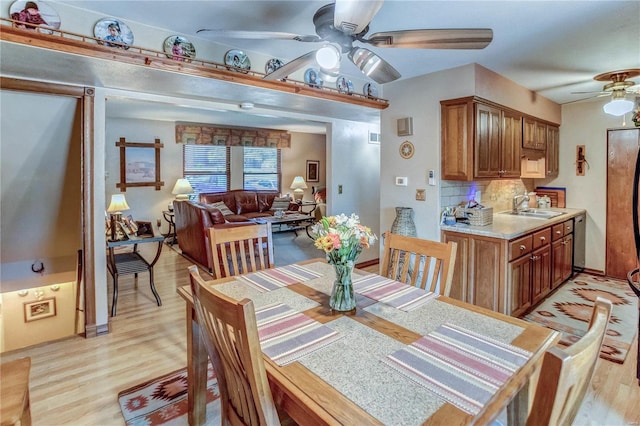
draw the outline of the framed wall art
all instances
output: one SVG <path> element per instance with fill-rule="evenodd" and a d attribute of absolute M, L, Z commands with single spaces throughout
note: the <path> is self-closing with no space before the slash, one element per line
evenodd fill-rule
<path fill-rule="evenodd" d="M 121 138 L 115 145 L 120 148 L 120 182 L 115 186 L 125 193 L 127 187 L 135 187 L 152 186 L 159 191 L 164 184 L 160 179 L 160 150 L 163 146 L 159 139 L 155 139 L 155 143 L 127 142 L 125 138 Z"/>
<path fill-rule="evenodd" d="M 50 298 L 43 299 L 24 303 L 24 321 L 29 322 L 37 320 L 55 316 L 56 314 L 56 301 L 54 296 Z"/>
<path fill-rule="evenodd" d="M 307 160 L 307 166 L 306 181 L 309 182 L 319 182 L 319 161 L 311 160 Z"/>

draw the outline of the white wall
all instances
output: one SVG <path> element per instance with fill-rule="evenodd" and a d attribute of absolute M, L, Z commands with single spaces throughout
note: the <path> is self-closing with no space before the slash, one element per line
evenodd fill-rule
<path fill-rule="evenodd" d="M 563 121 L 560 130 L 560 172 L 558 177 L 552 180 L 536 180 L 537 186 L 551 186 L 566 187 L 567 191 L 566 197 L 567 207 L 587 209 L 586 246 L 586 268 L 604 272 L 605 266 L 606 218 L 606 179 L 607 157 L 607 129 L 622 128 L 623 117 L 615 117 L 604 113 L 602 107 L 610 98 L 604 97 L 592 101 L 568 104 L 562 106 Z M 576 145 L 585 145 L 586 155 L 589 164 L 584 176 L 575 176 L 575 159 Z M 627 113 L 626 127 L 633 127 L 633 123 Z"/>
<path fill-rule="evenodd" d="M 308 189 L 304 190 L 303 200 L 313 200 L 312 187 L 321 188 L 326 186 L 326 135 L 291 132 L 291 149 L 282 149 L 282 185 L 281 192 L 293 194 L 293 190 L 289 188 L 295 176 L 302 176 L 307 180 L 306 170 L 307 160 L 312 160 L 319 161 L 319 182 L 307 182 Z"/>

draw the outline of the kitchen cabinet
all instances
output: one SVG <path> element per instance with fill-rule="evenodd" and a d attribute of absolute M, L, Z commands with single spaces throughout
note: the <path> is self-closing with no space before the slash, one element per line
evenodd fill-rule
<path fill-rule="evenodd" d="M 567 279 L 571 277 L 573 269 L 573 218 L 561 224 L 554 225 L 552 229 L 553 236 L 552 249 L 551 288 L 554 289 Z"/>
<path fill-rule="evenodd" d="M 522 114 L 476 97 L 441 101 L 441 117 L 442 147 L 441 161 L 443 180 L 461 180 L 470 181 L 475 179 L 498 178 L 520 178 L 520 149 L 522 142 Z"/>
<path fill-rule="evenodd" d="M 559 127 L 554 125 L 547 125 L 547 131 L 546 162 L 546 177 L 557 177 L 559 173 Z"/>
<path fill-rule="evenodd" d="M 504 251 L 502 241 L 498 239 L 447 231 L 444 231 L 442 237 L 443 242 L 457 242 L 456 266 L 455 264 L 450 297 L 495 311 L 504 312 L 503 292 L 502 283 L 504 279 L 503 265 L 502 261 Z"/>
<path fill-rule="evenodd" d="M 529 149 L 543 151 L 547 148 L 547 124 L 543 122 L 530 117 L 525 117 L 523 120 L 523 132 L 522 147 L 525 149 Z"/>

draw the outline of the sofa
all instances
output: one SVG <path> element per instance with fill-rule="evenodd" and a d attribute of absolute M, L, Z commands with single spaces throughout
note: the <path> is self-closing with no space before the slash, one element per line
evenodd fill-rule
<path fill-rule="evenodd" d="M 280 198 L 278 192 L 272 191 L 259 191 L 234 190 L 230 191 L 217 193 L 203 193 L 199 194 L 199 198 L 200 204 L 217 208 L 221 211 L 226 222 L 245 222 L 252 219 L 274 215 L 276 208 L 282 209 L 286 211 L 298 211 L 299 207 L 296 203 L 291 201 L 286 197 Z"/>
<path fill-rule="evenodd" d="M 213 272 L 211 249 L 209 242 L 208 229 L 212 227 L 225 227 L 242 226 L 253 223 L 251 219 L 273 215 L 275 211 L 273 208 L 279 193 L 236 190 L 220 193 L 206 193 L 200 194 L 200 202 L 177 200 L 173 201 L 177 241 L 183 255 Z M 298 205 L 287 200 L 281 200 L 282 206 L 286 205 L 288 210 L 298 210 Z M 225 209 L 216 207 L 216 203 L 224 202 L 224 206 L 230 210 L 225 216 L 223 213 Z"/>

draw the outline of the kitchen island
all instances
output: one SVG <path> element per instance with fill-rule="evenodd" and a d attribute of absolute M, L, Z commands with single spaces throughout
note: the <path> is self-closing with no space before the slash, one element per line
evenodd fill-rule
<path fill-rule="evenodd" d="M 512 316 L 521 316 L 548 294 L 569 278 L 573 270 L 574 218 L 587 212 L 582 209 L 561 209 L 555 208 L 549 210 L 561 214 L 551 218 L 528 217 L 501 212 L 493 214 L 493 223 L 485 226 L 475 226 L 459 223 L 455 225 L 441 225 L 441 239 L 445 242 L 453 241 L 457 243 L 457 256 L 451 292 L 451 297 Z"/>

